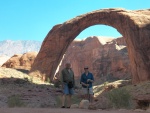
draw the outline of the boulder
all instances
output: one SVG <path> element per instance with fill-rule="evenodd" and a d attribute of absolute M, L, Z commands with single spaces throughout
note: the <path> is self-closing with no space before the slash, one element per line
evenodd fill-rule
<path fill-rule="evenodd" d="M 16 54 L 13 56 L 5 62 L 2 66 L 2 67 L 11 68 L 18 68 L 20 65 L 20 61 L 19 61 L 22 55 L 20 54 Z"/>
<path fill-rule="evenodd" d="M 21 69 L 30 70 L 33 63 L 37 55 L 37 52 L 28 52 L 26 53 L 22 54 L 24 55 L 20 54 L 16 55 L 13 56 L 2 65 L 2 67 L 11 68 L 17 69 Z"/>
<path fill-rule="evenodd" d="M 89 103 L 90 105 L 89 100 L 81 100 L 80 105 L 79 103 L 79 108 L 84 109 L 88 109 L 89 107 Z"/>

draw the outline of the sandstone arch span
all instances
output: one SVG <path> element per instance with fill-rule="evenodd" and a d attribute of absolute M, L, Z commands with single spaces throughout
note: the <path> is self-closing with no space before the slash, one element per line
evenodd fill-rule
<path fill-rule="evenodd" d="M 71 42 L 75 39 L 78 34 L 88 27 L 95 25 L 102 24 L 106 25 L 111 26 L 117 29 L 122 35 L 124 37 L 127 44 L 128 51 L 131 64 L 131 70 L 133 77 L 132 76 L 133 83 L 136 83 L 148 80 L 150 80 L 150 15 L 150 9 L 144 10 L 136 10 L 134 11 L 122 9 L 102 9 L 78 16 L 62 24 L 57 25 L 52 28 L 45 38 L 43 42 L 40 50 L 31 69 L 30 73 L 31 75 L 35 75 L 43 77 L 48 77 L 52 78 L 61 59 L 67 48 Z"/>

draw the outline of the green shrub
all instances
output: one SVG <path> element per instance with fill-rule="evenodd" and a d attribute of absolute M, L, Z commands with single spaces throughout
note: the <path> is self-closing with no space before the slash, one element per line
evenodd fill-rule
<path fill-rule="evenodd" d="M 7 102 L 9 107 L 19 107 L 26 106 L 24 104 L 20 99 L 18 95 L 13 95 L 8 98 L 8 102 Z"/>
<path fill-rule="evenodd" d="M 59 81 L 55 81 L 54 83 L 54 87 L 59 88 L 60 88 L 61 82 Z"/>
<path fill-rule="evenodd" d="M 49 76 L 46 80 L 47 83 L 50 83 L 51 82 Z"/>
<path fill-rule="evenodd" d="M 108 92 L 107 96 L 110 101 L 112 104 L 114 108 L 127 108 L 127 109 L 131 108 L 132 104 L 131 106 L 131 96 L 129 92 L 124 88 L 119 88 L 121 89 L 114 89 L 109 92 Z"/>

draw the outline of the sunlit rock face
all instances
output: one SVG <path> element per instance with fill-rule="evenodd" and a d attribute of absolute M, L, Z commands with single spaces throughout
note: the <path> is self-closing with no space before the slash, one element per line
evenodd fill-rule
<path fill-rule="evenodd" d="M 85 29 L 93 25 L 95 25 L 102 24 L 111 26 L 117 29 L 122 35 L 125 39 L 125 41 L 127 45 L 128 53 L 130 61 L 131 66 L 132 80 L 133 83 L 137 83 L 145 81 L 150 80 L 150 44 L 149 45 L 150 39 L 150 9 L 144 10 L 136 10 L 132 11 L 132 10 L 119 9 L 109 8 L 111 9 L 106 9 L 98 10 L 85 14 L 76 17 L 61 24 L 54 26 L 50 31 L 45 38 L 43 42 L 40 50 L 31 69 L 30 74 L 36 76 L 40 76 L 46 78 L 50 77 L 52 79 L 61 60 L 68 47 L 75 38 Z"/>
<path fill-rule="evenodd" d="M 23 69 L 30 70 L 33 63 L 37 55 L 37 52 L 28 52 L 22 55 L 23 54 L 17 54 L 13 56 L 5 62 L 2 66 L 3 67 L 10 68 L 19 69 Z"/>
<path fill-rule="evenodd" d="M 6 55 L 1 55 L 0 58 L 0 68 L 10 57 Z"/>
<path fill-rule="evenodd" d="M 59 72 L 62 70 L 67 62 L 70 62 L 72 66 L 72 68 L 75 74 L 75 77 L 80 77 L 81 75 L 84 71 L 84 66 L 88 66 L 90 71 L 94 74 L 95 77 L 101 78 L 109 80 L 114 79 L 127 79 L 131 78 L 130 66 L 126 44 L 124 38 L 120 38 L 116 39 L 105 37 L 98 37 L 94 36 L 92 37 L 88 37 L 87 39 L 80 41 L 73 41 L 68 48 L 65 54 L 61 64 L 59 66 Z"/>
<path fill-rule="evenodd" d="M 20 66 L 20 62 L 19 59 L 20 59 L 22 55 L 20 54 L 16 54 L 14 55 L 3 64 L 2 67 L 11 68 L 18 68 Z"/>

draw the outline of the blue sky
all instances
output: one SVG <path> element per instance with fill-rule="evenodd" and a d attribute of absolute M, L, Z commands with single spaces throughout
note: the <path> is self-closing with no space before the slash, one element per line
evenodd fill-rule
<path fill-rule="evenodd" d="M 130 10 L 146 9 L 150 8 L 150 0 L 0 0 L 0 41 L 5 40 L 32 40 L 43 41 L 48 32 L 49 32 L 54 25 L 59 24 L 60 24 L 77 16 L 89 12 L 100 9 L 107 8 L 124 8 Z M 78 35 L 77 39 L 78 38 L 85 38 L 89 36 L 108 36 L 117 37 L 121 36 L 116 29 L 113 28 L 108 26 L 100 25 L 95 25 L 97 26 L 92 26 L 86 29 Z"/>

